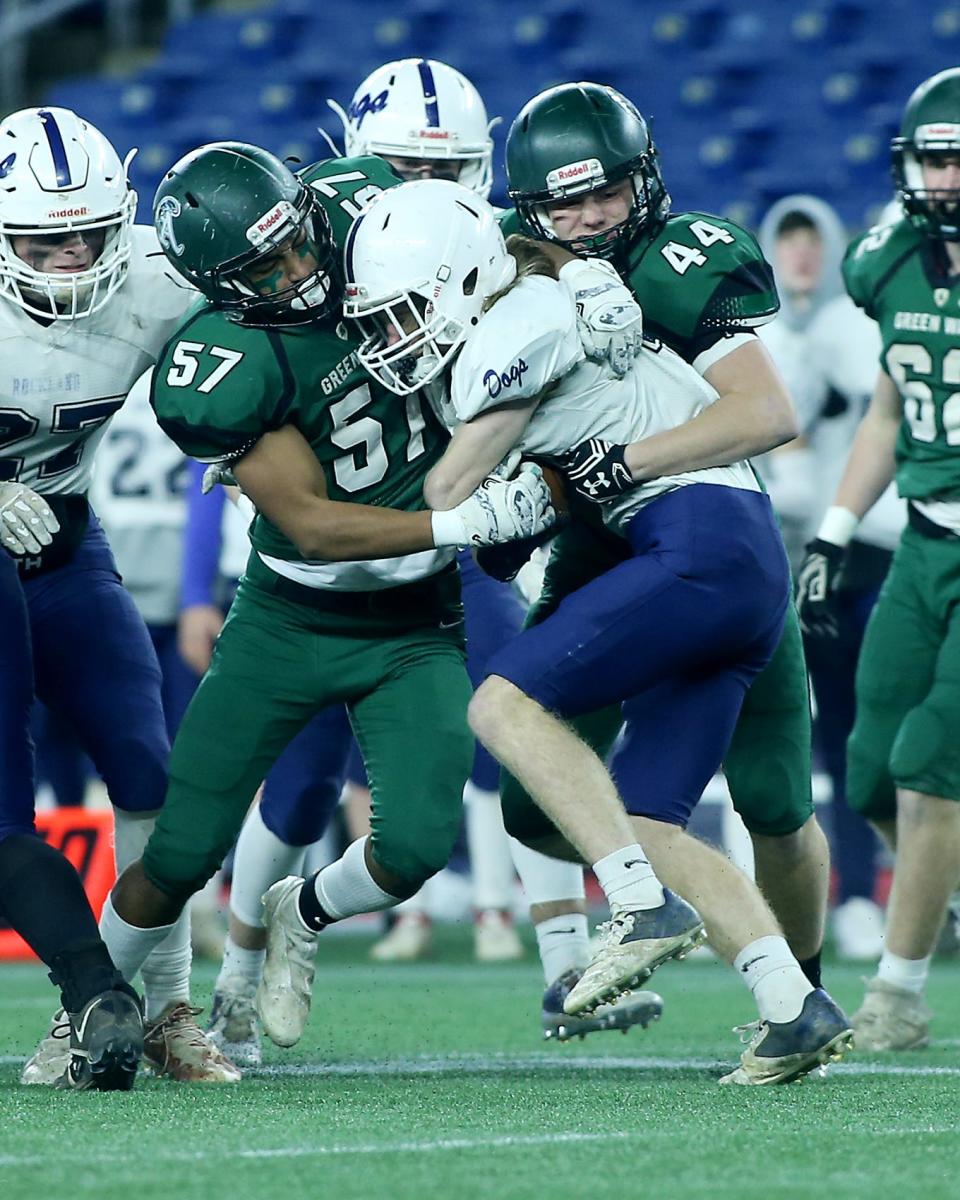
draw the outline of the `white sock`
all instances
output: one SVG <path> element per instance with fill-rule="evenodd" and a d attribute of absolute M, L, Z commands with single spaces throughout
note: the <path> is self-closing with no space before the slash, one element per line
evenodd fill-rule
<path fill-rule="evenodd" d="M 228 935 L 225 942 L 223 959 L 214 990 L 219 989 L 224 980 L 240 978 L 254 986 L 259 985 L 265 958 L 265 949 L 253 950 L 241 947 Z"/>
<path fill-rule="evenodd" d="M 620 849 L 593 864 L 594 873 L 612 908 L 649 909 L 661 906 L 664 902 L 663 888 L 656 876 L 642 848 L 637 842 Z"/>
<path fill-rule="evenodd" d="M 130 864 L 140 858 L 155 824 L 157 810 L 146 813 L 132 812 L 114 807 L 114 847 L 116 867 L 119 876 Z"/>
<path fill-rule="evenodd" d="M 514 872 L 508 836 L 504 827 L 498 792 L 481 789 L 468 780 L 463 791 L 467 841 L 469 852 L 475 910 L 480 912 L 490 909 L 511 910 L 514 890 Z"/>
<path fill-rule="evenodd" d="M 878 978 L 892 985 L 917 995 L 922 993 L 928 976 L 932 956 L 916 960 L 899 957 L 884 948 L 878 968 Z"/>
<path fill-rule="evenodd" d="M 163 941 L 152 949 L 142 964 L 141 968 L 147 1020 L 154 1020 L 169 1006 L 178 1002 L 189 1002 L 192 953 L 190 934 L 190 912 L 188 904 Z"/>
<path fill-rule="evenodd" d="M 545 980 L 548 986 L 563 974 L 572 969 L 584 970 L 590 958 L 587 916 L 580 913 L 571 913 L 545 920 L 534 926 Z"/>
<path fill-rule="evenodd" d="M 394 907 L 400 899 L 386 892 L 374 881 L 365 861 L 365 849 L 368 838 L 362 837 L 353 842 L 338 861 L 325 868 L 316 876 L 315 883 L 316 896 L 323 910 L 337 920 L 361 913 L 380 911 Z"/>
<path fill-rule="evenodd" d="M 814 990 L 782 936 L 768 935 L 755 940 L 740 951 L 734 961 L 734 969 L 753 994 L 761 1019 L 776 1023 L 790 1022 L 799 1016 L 806 996 Z"/>
<path fill-rule="evenodd" d="M 512 836 L 509 840 L 514 865 L 519 876 L 529 905 L 566 900 L 583 899 L 585 895 L 583 869 L 579 864 L 555 859 L 531 849 Z"/>
<path fill-rule="evenodd" d="M 112 903 L 112 897 L 108 896 L 102 910 L 99 925 L 100 933 L 115 965 L 127 981 L 132 983 L 151 950 L 162 943 L 174 929 L 175 924 L 153 928 L 143 928 L 130 925 L 118 915 Z"/>
<path fill-rule="evenodd" d="M 261 898 L 273 883 L 286 876 L 298 873 L 305 847 L 288 845 L 268 829 L 263 820 L 258 803 L 251 810 L 244 822 L 236 846 L 230 901 L 230 909 L 242 923 L 257 929 L 264 928 Z"/>

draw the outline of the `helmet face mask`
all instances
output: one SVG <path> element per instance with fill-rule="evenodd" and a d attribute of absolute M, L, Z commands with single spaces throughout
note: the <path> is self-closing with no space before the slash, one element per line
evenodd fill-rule
<path fill-rule="evenodd" d="M 928 170 L 940 160 L 960 161 L 960 69 L 954 68 L 939 73 L 922 83 L 910 97 L 905 110 L 900 133 L 891 143 L 892 171 L 903 209 L 914 227 L 927 236 L 942 241 L 960 241 L 960 187 L 938 188 L 929 186 L 925 177 L 925 164 Z"/>
<path fill-rule="evenodd" d="M 354 223 L 347 242 L 344 316 L 358 321 L 365 337 L 357 356 L 368 371 L 391 391 L 405 396 L 438 376 L 454 359 L 483 312 L 487 300 L 515 279 L 516 262 L 508 252 L 491 206 L 460 185 L 439 179 L 406 183 L 381 194 Z"/>
<path fill-rule="evenodd" d="M 346 112 L 333 102 L 328 102 L 343 122 L 347 156 L 373 154 L 389 159 L 436 163 L 438 172 L 456 165 L 456 176 L 446 173 L 435 177 L 451 178 L 486 199 L 492 186 L 492 142 L 486 110 L 476 89 L 460 72 L 439 61 L 412 58 L 389 63 L 377 69 L 360 84 Z"/>
<path fill-rule="evenodd" d="M 165 254 L 179 273 L 234 320 L 248 324 L 281 325 L 307 324 L 328 318 L 338 307 L 342 291 L 342 277 L 328 217 L 313 190 L 296 177 L 281 161 L 262 149 L 240 143 L 215 143 L 192 152 L 175 164 L 161 183 L 154 202 L 154 223 Z M 312 259 L 312 268 L 296 279 L 284 278 L 283 260 L 294 251 L 300 260 Z M 229 203 L 222 202 L 221 191 L 229 197 Z"/>
<path fill-rule="evenodd" d="M 556 241 L 575 252 L 611 258 L 623 252 L 642 234 L 654 234 L 669 213 L 670 199 L 663 184 L 656 151 L 642 116 L 626 98 L 611 88 L 586 82 L 551 88 L 530 100 L 513 123 L 507 139 L 508 190 L 525 231 L 532 236 Z M 547 205 L 612 187 L 628 179 L 632 193 L 626 217 L 600 233 L 562 239 L 554 228 Z"/>
<path fill-rule="evenodd" d="M 127 171 L 135 150 L 122 162 L 102 134 L 67 109 L 28 109 L 11 115 L 0 126 L 3 147 L 10 152 L 0 164 L 0 294 L 34 317 L 45 320 L 79 320 L 100 310 L 123 283 L 131 257 L 131 231 L 137 203 L 136 193 L 129 187 Z"/>

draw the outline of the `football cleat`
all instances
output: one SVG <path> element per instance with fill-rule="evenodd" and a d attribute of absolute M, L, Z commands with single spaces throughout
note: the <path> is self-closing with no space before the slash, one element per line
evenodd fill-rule
<path fill-rule="evenodd" d="M 201 1030 L 194 1019 L 202 1010 L 182 1001 L 169 1004 L 157 1019 L 148 1023 L 144 1036 L 144 1062 L 156 1075 L 187 1083 L 235 1083 L 241 1079 L 241 1071 L 220 1050 L 208 1035 Z"/>
<path fill-rule="evenodd" d="M 213 995 L 210 1020 L 207 1029 L 210 1040 L 234 1063 L 240 1066 L 259 1066 L 262 1058 L 259 1022 L 254 1002 L 256 987 L 253 982 L 240 977 L 228 977 L 219 981 Z"/>
<path fill-rule="evenodd" d="M 267 932 L 266 954 L 262 978 L 256 994 L 255 1004 L 266 1034 L 277 1046 L 288 1047 L 295 1045 L 303 1034 L 310 1013 L 317 943 L 317 935 L 305 929 L 298 913 L 297 898 L 304 879 L 296 876 L 287 876 L 270 887 L 263 898 L 265 924 Z"/>
<path fill-rule="evenodd" d="M 497 909 L 488 909 L 477 912 L 474 924 L 474 957 L 479 962 L 504 962 L 521 960 L 526 954 L 509 912 Z"/>
<path fill-rule="evenodd" d="M 547 988 L 544 994 L 542 1008 L 543 1039 L 563 1042 L 578 1037 L 582 1040 L 588 1033 L 616 1030 L 626 1033 L 628 1029 L 637 1024 L 644 1028 L 662 1015 L 663 999 L 654 992 L 642 992 L 625 996 L 614 1002 L 600 1006 L 588 1016 L 571 1016 L 564 1013 L 563 1005 L 565 998 L 581 978 L 582 972 L 575 968 L 564 973 Z"/>
<path fill-rule="evenodd" d="M 53 1086 L 71 1090 L 127 1091 L 133 1088 L 144 1044 L 144 1030 L 140 1001 L 131 987 L 122 985 L 100 993 L 89 1001 L 78 1014 L 68 1014 L 70 1030 L 69 1061 L 66 1070 Z"/>
<path fill-rule="evenodd" d="M 866 992 L 863 1003 L 852 1019 L 858 1048 L 867 1051 L 905 1050 L 924 1048 L 929 1042 L 929 1025 L 933 1015 L 919 995 L 875 977 L 866 981 Z"/>
<path fill-rule="evenodd" d="M 419 960 L 428 956 L 432 947 L 432 923 L 425 914 L 418 912 L 398 913 L 391 929 L 370 948 L 370 958 L 380 962 L 410 962 Z"/>
<path fill-rule="evenodd" d="M 59 1008 L 53 1016 L 49 1031 L 39 1044 L 35 1052 L 26 1062 L 21 1073 L 20 1082 L 25 1085 L 54 1086 L 66 1071 L 70 1060 L 70 1022 L 63 1008 Z"/>
<path fill-rule="evenodd" d="M 792 1082 L 829 1063 L 839 1061 L 854 1047 L 854 1031 L 846 1015 L 821 987 L 807 994 L 800 1014 L 792 1021 L 779 1023 L 761 1020 L 736 1028 L 735 1032 L 749 1035 L 749 1045 L 741 1056 L 740 1066 L 719 1080 L 722 1085 L 768 1085 Z"/>
<path fill-rule="evenodd" d="M 665 887 L 663 905 L 648 910 L 619 908 L 613 911 L 611 920 L 598 927 L 600 935 L 598 948 L 582 976 L 562 1003 L 567 1015 L 588 1015 L 600 1005 L 611 1001 L 643 983 L 657 968 L 670 959 L 681 959 L 706 938 L 703 923 L 696 909 Z"/>

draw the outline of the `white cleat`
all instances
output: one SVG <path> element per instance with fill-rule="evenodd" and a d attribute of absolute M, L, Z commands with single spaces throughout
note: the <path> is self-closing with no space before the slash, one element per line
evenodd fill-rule
<path fill-rule="evenodd" d="M 652 910 L 616 909 L 610 921 L 600 926 L 601 936 L 599 948 L 579 981 L 564 1000 L 563 1009 L 569 1015 L 585 1015 L 643 983 L 661 965 L 671 959 L 684 957 L 705 939 L 703 923 L 696 910 L 679 896 L 665 888 L 663 904 Z"/>
<path fill-rule="evenodd" d="M 155 1075 L 186 1083 L 235 1083 L 241 1081 L 240 1069 L 224 1055 L 209 1036 L 199 1027 L 194 1019 L 202 1010 L 182 1001 L 169 1004 L 157 1019 L 146 1023 L 144 1034 L 144 1063 Z"/>
<path fill-rule="evenodd" d="M 923 1048 L 929 1044 L 929 1025 L 933 1014 L 919 995 L 875 977 L 866 982 L 866 993 L 862 1005 L 852 1018 L 858 1049 L 869 1051 L 899 1051 Z"/>
<path fill-rule="evenodd" d="M 61 1007 L 53 1016 L 49 1031 L 39 1044 L 36 1050 L 23 1067 L 20 1078 L 21 1084 L 31 1085 L 54 1086 L 67 1070 L 71 1059 L 70 1044 L 70 1022 L 65 1012 Z"/>
<path fill-rule="evenodd" d="M 411 962 L 427 958 L 432 948 L 432 922 L 425 914 L 418 912 L 401 913 L 397 917 L 389 932 L 370 948 L 370 958 L 380 962 Z"/>
<path fill-rule="evenodd" d="M 305 929 L 298 913 L 297 899 L 304 880 L 297 876 L 288 876 L 271 886 L 263 897 L 264 921 L 267 932 L 266 954 L 262 978 L 256 993 L 255 1004 L 266 1034 L 277 1046 L 288 1047 L 295 1045 L 302 1035 L 310 1015 L 317 943 L 317 935 Z"/>
<path fill-rule="evenodd" d="M 240 1066 L 258 1066 L 262 1060 L 260 1029 L 255 1004 L 256 985 L 252 981 L 236 976 L 227 977 L 219 981 L 213 995 L 210 1020 L 207 1031 L 210 1040 L 233 1062 Z"/>
<path fill-rule="evenodd" d="M 511 917 L 508 912 L 496 909 L 487 909 L 477 913 L 474 925 L 474 952 L 477 962 L 504 962 L 521 960 L 525 955 L 524 948 Z"/>

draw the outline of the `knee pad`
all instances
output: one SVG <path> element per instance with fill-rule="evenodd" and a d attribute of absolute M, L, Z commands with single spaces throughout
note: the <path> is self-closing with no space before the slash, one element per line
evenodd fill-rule
<path fill-rule="evenodd" d="M 960 740 L 957 729 L 957 716 L 960 711 L 960 682 L 936 685 L 922 703 L 908 713 L 901 724 L 893 743 L 889 758 L 890 773 L 896 785 L 926 794 L 960 800 Z"/>
<path fill-rule="evenodd" d="M 866 722 L 858 722 L 848 742 L 847 753 L 846 799 L 849 807 L 867 819 L 884 821 L 896 818 L 896 797 L 895 786 L 889 768 L 889 743 L 878 744 Z"/>

